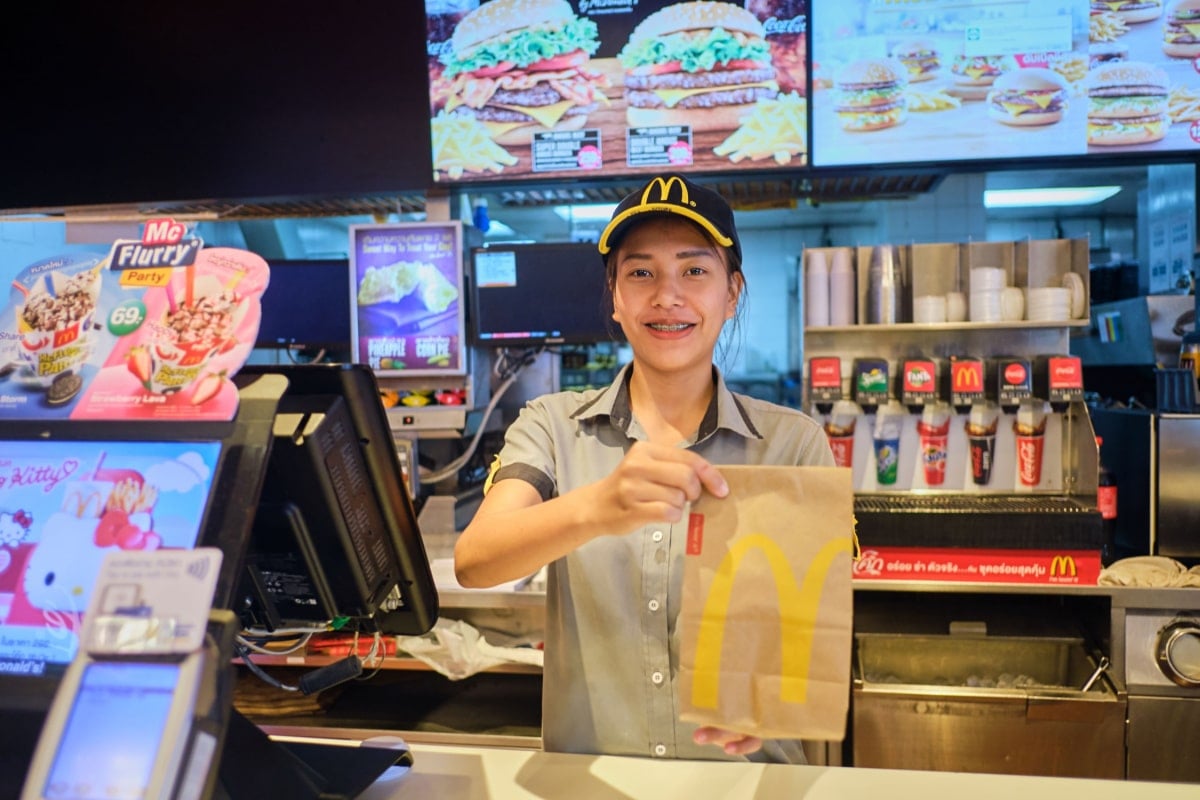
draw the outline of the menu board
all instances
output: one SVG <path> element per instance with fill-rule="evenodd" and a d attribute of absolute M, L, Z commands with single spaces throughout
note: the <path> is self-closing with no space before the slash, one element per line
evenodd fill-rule
<path fill-rule="evenodd" d="M 803 167 L 808 163 L 806 43 L 808 0 L 746 0 L 742 2 L 678 2 L 651 0 L 426 0 L 431 131 L 435 182 L 528 180 L 532 178 L 593 178 L 684 169 L 709 172 Z"/>
<path fill-rule="evenodd" d="M 1087 150 L 1088 112 L 1086 89 L 1089 59 L 1089 0 L 907 0 L 903 3 L 880 0 L 812 0 L 813 157 L 816 166 L 984 160 L 1084 154 Z"/>
<path fill-rule="evenodd" d="M 465 310 L 462 294 L 462 228 L 458 221 L 441 223 L 407 223 L 351 226 L 351 315 L 354 363 L 369 365 L 380 376 L 464 375 L 466 371 L 464 342 Z"/>

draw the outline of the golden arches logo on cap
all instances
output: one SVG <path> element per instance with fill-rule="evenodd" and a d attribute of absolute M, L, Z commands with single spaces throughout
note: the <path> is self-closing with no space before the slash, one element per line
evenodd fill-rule
<path fill-rule="evenodd" d="M 718 245 L 732 249 L 740 264 L 741 252 L 731 209 L 726 201 L 714 191 L 692 184 L 680 175 L 674 173 L 652 177 L 644 187 L 629 194 L 617 207 L 612 218 L 602 233 L 597 247 L 603 256 L 612 251 L 631 225 L 644 214 L 671 214 L 681 216 L 700 226 Z"/>

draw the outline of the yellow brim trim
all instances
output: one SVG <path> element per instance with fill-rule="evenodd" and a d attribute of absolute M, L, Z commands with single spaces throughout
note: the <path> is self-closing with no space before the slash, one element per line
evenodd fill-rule
<path fill-rule="evenodd" d="M 719 231 L 707 218 L 692 210 L 668 203 L 650 203 L 635 206 L 624 211 L 612 219 L 603 231 L 598 244 L 599 252 L 603 255 L 607 255 L 611 249 L 608 241 L 611 233 L 631 217 L 638 214 L 653 212 L 663 212 L 680 215 L 700 225 L 720 246 L 729 247 L 733 246 L 733 240 Z"/>

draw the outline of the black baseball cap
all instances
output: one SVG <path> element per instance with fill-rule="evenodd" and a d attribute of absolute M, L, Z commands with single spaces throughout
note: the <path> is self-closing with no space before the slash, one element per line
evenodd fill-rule
<path fill-rule="evenodd" d="M 617 206 L 610 221 L 600 236 L 598 247 L 601 254 L 606 255 L 617 247 L 625 234 L 637 223 L 647 219 L 649 215 L 677 215 L 698 225 L 711 236 L 716 243 L 730 249 L 735 255 L 735 264 L 741 264 L 742 256 L 731 207 L 719 193 L 694 183 L 677 173 L 664 173 L 650 179 L 644 186 L 625 197 Z"/>

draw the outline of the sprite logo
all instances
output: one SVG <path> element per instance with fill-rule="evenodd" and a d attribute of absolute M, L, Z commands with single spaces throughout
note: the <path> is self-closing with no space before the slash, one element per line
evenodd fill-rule
<path fill-rule="evenodd" d="M 858 387 L 861 392 L 885 392 L 887 389 L 887 377 L 882 371 L 877 368 L 869 371 L 860 373 L 858 377 Z"/>

